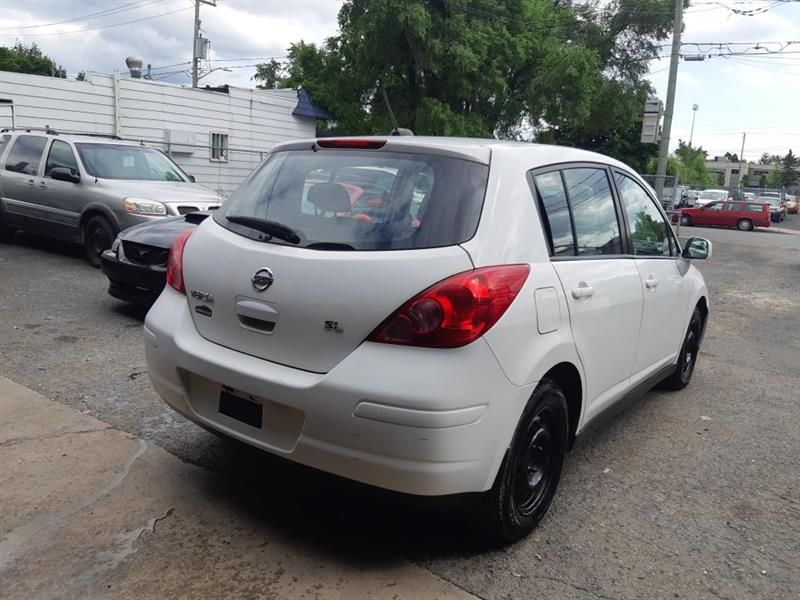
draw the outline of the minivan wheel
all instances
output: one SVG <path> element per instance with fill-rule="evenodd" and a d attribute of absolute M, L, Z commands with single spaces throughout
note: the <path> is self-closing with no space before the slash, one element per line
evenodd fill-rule
<path fill-rule="evenodd" d="M 103 251 L 111 247 L 115 237 L 112 227 L 106 218 L 101 216 L 95 216 L 90 219 L 85 226 L 83 234 L 85 255 L 88 262 L 95 267 L 99 267 L 101 263 L 100 257 Z"/>
<path fill-rule="evenodd" d="M 680 218 L 680 224 L 684 226 L 691 226 L 692 222 L 691 217 L 688 215 L 681 215 Z"/>
<path fill-rule="evenodd" d="M 753 224 L 751 220 L 747 219 L 742 219 L 738 221 L 737 226 L 739 230 L 746 231 L 751 231 L 753 228 Z"/>
<path fill-rule="evenodd" d="M 676 391 L 684 388 L 690 383 L 695 367 L 700 346 L 700 340 L 702 333 L 702 318 L 699 309 L 695 308 L 679 356 L 675 372 L 660 383 L 657 387 L 664 390 Z"/>
<path fill-rule="evenodd" d="M 480 526 L 494 542 L 508 543 L 521 539 L 533 529 L 547 512 L 556 490 L 561 473 L 569 435 L 567 404 L 564 394 L 555 381 L 543 380 L 529 399 L 492 488 L 486 495 L 480 515 Z"/>

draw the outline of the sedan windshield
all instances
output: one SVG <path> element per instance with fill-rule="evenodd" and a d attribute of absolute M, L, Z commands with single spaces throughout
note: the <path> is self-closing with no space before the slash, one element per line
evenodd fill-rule
<path fill-rule="evenodd" d="M 186 179 L 179 167 L 159 151 L 151 148 L 130 145 L 114 144 L 76 143 L 75 145 L 86 170 L 91 176 L 106 179 L 184 182 Z"/>

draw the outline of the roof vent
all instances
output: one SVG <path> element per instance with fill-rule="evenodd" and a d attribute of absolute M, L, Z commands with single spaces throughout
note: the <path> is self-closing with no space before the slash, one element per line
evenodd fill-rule
<path fill-rule="evenodd" d="M 141 79 L 142 73 L 143 59 L 134 56 L 130 56 L 126 58 L 126 64 L 128 68 L 130 73 L 130 77 L 136 79 Z"/>

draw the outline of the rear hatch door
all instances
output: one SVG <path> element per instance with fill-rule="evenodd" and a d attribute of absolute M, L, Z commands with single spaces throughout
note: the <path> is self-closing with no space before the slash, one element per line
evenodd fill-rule
<path fill-rule="evenodd" d="M 184 279 L 195 325 L 202 337 L 226 347 L 284 365 L 315 372 L 327 372 L 344 359 L 388 316 L 411 297 L 444 278 L 473 268 L 468 255 L 458 244 L 470 239 L 476 231 L 485 193 L 489 166 L 472 160 L 423 154 L 374 150 L 337 149 L 333 150 L 277 152 L 253 175 L 213 218 L 206 220 L 188 240 L 183 258 Z M 276 223 L 297 233 L 298 243 L 287 242 Z M 256 221 L 241 225 L 241 217 L 264 221 L 264 227 Z"/>

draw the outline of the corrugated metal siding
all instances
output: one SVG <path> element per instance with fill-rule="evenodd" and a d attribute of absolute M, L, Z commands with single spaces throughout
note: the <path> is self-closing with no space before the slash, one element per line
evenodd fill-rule
<path fill-rule="evenodd" d="M 160 82 L 119 78 L 120 138 L 140 140 L 168 151 L 166 130 L 194 133 L 194 147 L 178 146 L 172 157 L 187 173 L 195 176 L 198 182 L 227 195 L 259 164 L 264 153 L 281 141 L 314 137 L 315 125 L 313 119 L 292 116 L 297 100 L 294 90 L 249 90 L 230 87 L 230 94 L 180 87 Z M 91 74 L 86 82 L 23 74 L 0 72 L 0 97 L 14 100 L 16 127 L 51 127 L 57 130 L 113 135 L 115 122 L 114 77 L 107 75 Z M 210 132 L 228 134 L 229 158 L 227 162 L 210 161 Z"/>

